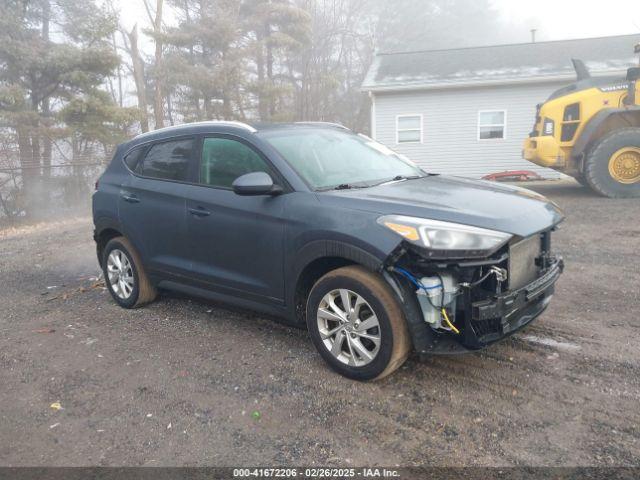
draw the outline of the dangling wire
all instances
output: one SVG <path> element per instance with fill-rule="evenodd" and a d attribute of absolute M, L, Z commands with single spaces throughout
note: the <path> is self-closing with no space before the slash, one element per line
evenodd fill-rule
<path fill-rule="evenodd" d="M 442 308 L 441 311 L 442 316 L 447 324 L 451 330 L 457 334 L 460 334 L 460 332 L 453 324 L 450 320 L 447 313 L 445 308 Z"/>

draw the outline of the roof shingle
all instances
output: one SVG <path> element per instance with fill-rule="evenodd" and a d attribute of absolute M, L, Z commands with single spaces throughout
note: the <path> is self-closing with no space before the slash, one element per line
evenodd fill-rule
<path fill-rule="evenodd" d="M 529 81 L 533 82 L 554 78 L 575 76 L 571 62 L 572 58 L 582 59 L 593 74 L 617 73 L 638 64 L 638 57 L 633 54 L 634 45 L 640 43 L 640 35 L 624 35 L 620 36 L 532 43 L 411 52 L 377 54 L 362 85 L 363 90 L 385 90 L 444 87 L 485 83 L 505 83 Z"/>

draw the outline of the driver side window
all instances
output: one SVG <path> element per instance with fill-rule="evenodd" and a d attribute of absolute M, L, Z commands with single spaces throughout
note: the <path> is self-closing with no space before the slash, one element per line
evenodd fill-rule
<path fill-rule="evenodd" d="M 224 188 L 231 188 L 234 180 L 245 174 L 255 172 L 265 172 L 272 175 L 270 168 L 258 153 L 246 145 L 238 141 L 226 138 L 212 138 L 204 138 L 200 171 L 200 183 L 205 185 Z"/>

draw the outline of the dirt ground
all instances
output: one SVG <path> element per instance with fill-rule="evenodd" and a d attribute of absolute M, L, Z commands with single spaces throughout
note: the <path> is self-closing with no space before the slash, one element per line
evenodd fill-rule
<path fill-rule="evenodd" d="M 378 383 L 355 383 L 330 372 L 314 349 L 305 331 L 285 327 L 261 316 L 194 299 L 165 295 L 145 309 L 129 311 L 118 308 L 102 288 L 92 286 L 98 271 L 89 217 L 0 231 L 0 465 L 143 465 L 236 466 L 249 465 L 400 466 L 423 465 L 640 466 L 640 201 L 599 199 L 571 181 L 531 185 L 560 204 L 568 218 L 554 238 L 554 249 L 565 257 L 566 267 L 549 310 L 536 322 L 512 338 L 477 354 L 434 358 L 422 363 L 412 359 L 392 376 Z"/>

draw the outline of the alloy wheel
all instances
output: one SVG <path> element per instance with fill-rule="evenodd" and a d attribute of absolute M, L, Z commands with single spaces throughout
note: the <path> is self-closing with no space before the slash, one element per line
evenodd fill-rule
<path fill-rule="evenodd" d="M 348 289 L 336 289 L 326 294 L 320 302 L 317 313 L 317 325 L 323 344 L 332 355 L 341 362 L 350 366 L 361 367 L 366 365 L 373 361 L 379 352 L 381 341 L 381 330 L 377 316 L 369 304 L 362 296 Z"/>
<path fill-rule="evenodd" d="M 109 254 L 107 261 L 107 266 L 108 280 L 113 291 L 120 299 L 126 300 L 131 296 L 134 286 L 134 279 L 133 272 L 130 260 L 124 252 L 119 249 L 114 249 Z"/>

